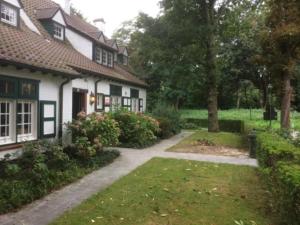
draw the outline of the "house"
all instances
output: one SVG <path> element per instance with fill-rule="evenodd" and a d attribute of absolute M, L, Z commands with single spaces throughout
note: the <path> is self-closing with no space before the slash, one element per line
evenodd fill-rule
<path fill-rule="evenodd" d="M 108 112 L 121 106 L 135 112 L 144 112 L 146 108 L 146 83 L 134 76 L 128 67 L 128 51 L 126 47 L 118 45 L 116 41 L 108 39 L 98 27 L 90 24 L 75 16 L 70 14 L 70 0 L 66 0 L 66 6 L 63 10 L 59 5 L 50 0 L 0 0 L 1 19 L 0 24 L 0 150 L 0 156 L 21 148 L 23 143 L 27 141 L 48 138 L 55 138 L 62 137 L 64 133 L 64 124 L 73 120 L 81 110 L 87 113 L 98 112 Z M 97 19 L 94 24 L 101 22 Z"/>

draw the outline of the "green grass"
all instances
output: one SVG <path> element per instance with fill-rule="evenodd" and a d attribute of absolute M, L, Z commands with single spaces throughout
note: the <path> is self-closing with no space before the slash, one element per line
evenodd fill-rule
<path fill-rule="evenodd" d="M 219 119 L 234 119 L 243 120 L 247 123 L 245 124 L 253 127 L 263 129 L 265 129 L 269 127 L 269 121 L 264 121 L 263 118 L 263 110 L 259 109 L 252 110 L 252 117 L 250 120 L 250 113 L 248 109 L 233 109 L 231 110 L 220 110 L 219 113 Z M 207 119 L 208 113 L 207 115 L 207 110 L 181 110 L 182 117 L 185 118 L 196 118 Z M 292 123 L 292 127 L 298 130 L 300 130 L 300 113 L 296 112 L 291 113 Z M 272 124 L 272 128 L 276 129 L 280 127 L 279 119 L 280 115 L 280 113 L 278 113 L 278 121 L 273 121 Z"/>
<path fill-rule="evenodd" d="M 264 185 L 261 181 L 255 168 L 243 166 L 223 165 L 190 161 L 169 159 L 162 159 L 156 158 L 145 164 L 127 176 L 115 183 L 107 189 L 92 197 L 78 207 L 66 213 L 61 217 L 51 224 L 54 225 L 85 225 L 89 224 L 104 225 L 184 225 L 234 225 L 236 220 L 242 220 L 245 225 L 252 224 L 250 221 L 254 221 L 259 225 L 267 225 L 274 224 L 274 218 L 266 207 L 268 205 L 266 191 Z"/>
<path fill-rule="evenodd" d="M 185 139 L 181 141 L 181 142 L 174 146 L 169 149 L 170 151 L 174 151 L 177 149 L 183 149 L 187 148 L 193 143 L 194 143 L 199 140 L 207 140 L 217 146 L 221 146 L 240 149 L 247 149 L 247 143 L 244 136 L 240 135 L 241 134 L 223 132 L 217 133 L 211 133 L 207 131 L 202 130 L 198 130 L 197 132 Z"/>

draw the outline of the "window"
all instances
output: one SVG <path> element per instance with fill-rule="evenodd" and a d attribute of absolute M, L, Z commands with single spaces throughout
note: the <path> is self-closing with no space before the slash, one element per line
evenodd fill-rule
<path fill-rule="evenodd" d="M 139 99 L 139 112 L 143 112 L 144 110 L 144 104 L 143 99 Z"/>
<path fill-rule="evenodd" d="M 1 75 L 0 80 L 0 145 L 10 144 L 15 143 L 22 142 L 30 140 L 35 140 L 37 137 L 37 111 L 38 89 L 38 83 L 37 81 L 7 77 L 2 77 Z"/>
<path fill-rule="evenodd" d="M 116 111 L 120 109 L 122 101 L 122 97 L 120 96 L 111 96 L 111 111 Z"/>
<path fill-rule="evenodd" d="M 104 108 L 104 95 L 102 94 L 97 94 L 96 97 L 96 111 L 102 111 Z"/>
<path fill-rule="evenodd" d="M 31 101 L 21 101 L 17 103 L 17 128 L 18 142 L 22 142 L 36 139 L 35 130 L 35 125 L 34 120 L 36 108 L 36 103 Z"/>
<path fill-rule="evenodd" d="M 107 65 L 107 51 L 103 50 L 102 51 L 102 61 L 103 65 Z"/>
<path fill-rule="evenodd" d="M 54 28 L 53 33 L 54 37 L 58 39 L 63 41 L 64 39 L 64 28 L 63 26 L 56 23 L 54 23 L 53 30 Z"/>
<path fill-rule="evenodd" d="M 1 21 L 11 25 L 16 26 L 18 25 L 18 9 L 14 7 L 7 4 L 1 3 L 0 2 L 1 14 Z"/>
<path fill-rule="evenodd" d="M 0 78 L 0 97 L 11 97 L 13 98 L 15 96 L 16 92 L 16 85 L 15 80 L 7 78 Z"/>
<path fill-rule="evenodd" d="M 96 62 L 100 63 L 101 65 L 102 61 L 102 49 L 98 47 L 96 47 L 95 50 L 95 58 Z"/>
<path fill-rule="evenodd" d="M 13 143 L 14 142 L 14 138 L 12 135 L 12 130 L 10 125 L 12 124 L 12 117 L 11 112 L 13 111 L 12 108 L 12 102 L 7 100 L 0 100 L 0 145 L 5 144 Z"/>
<path fill-rule="evenodd" d="M 116 52 L 114 54 L 114 62 L 117 62 L 118 58 L 118 56 Z"/>
<path fill-rule="evenodd" d="M 112 53 L 108 53 L 108 65 L 109 67 L 113 67 L 113 54 Z"/>
<path fill-rule="evenodd" d="M 123 100 L 123 108 L 129 111 L 131 111 L 131 99 L 127 97 L 124 97 Z"/>
<path fill-rule="evenodd" d="M 132 110 L 131 108 L 132 112 L 139 112 L 139 99 L 133 98 L 131 100 L 132 104 L 131 102 L 132 106 Z"/>
<path fill-rule="evenodd" d="M 114 111 L 118 110 L 122 105 L 122 87 L 120 86 L 114 85 L 110 85 L 111 104 L 111 110 Z"/>

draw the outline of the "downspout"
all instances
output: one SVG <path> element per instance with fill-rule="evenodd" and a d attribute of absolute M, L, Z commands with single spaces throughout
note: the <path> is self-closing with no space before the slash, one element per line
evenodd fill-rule
<path fill-rule="evenodd" d="M 70 82 L 71 81 L 77 78 L 73 78 L 71 79 L 69 78 L 63 82 L 60 86 L 59 93 L 59 135 L 58 133 L 59 138 L 62 138 L 63 132 L 63 92 L 64 86 Z"/>

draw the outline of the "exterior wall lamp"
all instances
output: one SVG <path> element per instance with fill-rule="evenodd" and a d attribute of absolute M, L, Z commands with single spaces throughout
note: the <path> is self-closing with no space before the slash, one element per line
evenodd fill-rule
<path fill-rule="evenodd" d="M 94 93 L 92 91 L 89 97 L 90 105 L 93 105 L 95 102 L 96 98 Z"/>

